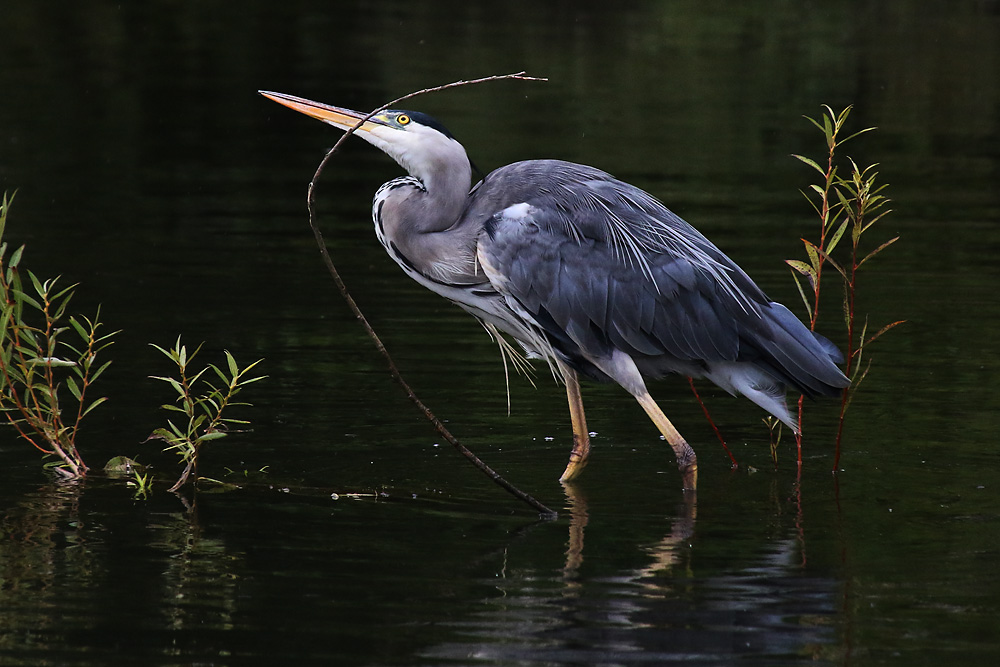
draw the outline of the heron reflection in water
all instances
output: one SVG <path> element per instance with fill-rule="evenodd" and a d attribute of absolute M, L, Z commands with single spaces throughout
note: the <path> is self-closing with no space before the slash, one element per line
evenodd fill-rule
<path fill-rule="evenodd" d="M 473 169 L 464 147 L 435 119 L 415 111 L 385 110 L 361 124 L 356 134 L 390 156 L 409 174 L 385 183 L 374 196 L 373 217 L 376 235 L 388 254 L 411 278 L 472 314 L 494 335 L 507 334 L 521 345 L 529 358 L 545 359 L 566 386 L 574 443 L 562 480 L 576 478 L 588 459 L 590 444 L 578 376 L 616 382 L 636 399 L 674 451 L 685 488 L 697 488 L 696 454 L 660 409 L 647 390 L 646 381 L 672 373 L 707 379 L 732 394 L 741 394 L 796 430 L 785 400 L 786 388 L 811 396 L 835 395 L 850 383 L 838 367 L 843 357 L 830 341 L 806 328 L 785 306 L 773 301 L 721 250 L 651 195 L 596 168 L 558 160 L 527 160 L 496 169 L 473 186 Z M 280 93 L 260 91 L 267 98 L 346 131 L 367 115 Z"/>

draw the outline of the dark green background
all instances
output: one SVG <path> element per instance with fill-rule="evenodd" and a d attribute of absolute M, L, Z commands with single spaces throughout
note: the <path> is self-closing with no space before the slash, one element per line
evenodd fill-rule
<path fill-rule="evenodd" d="M 247 390 L 255 431 L 210 444 L 201 472 L 231 481 L 267 465 L 254 486 L 226 495 L 199 494 L 194 514 L 159 485 L 150 500 L 134 502 L 125 486 L 96 479 L 64 488 L 47 482 L 34 449 L 0 430 L 0 662 L 7 664 L 605 664 L 684 663 L 993 665 L 1000 656 L 1000 475 L 997 452 L 997 260 L 1000 214 L 1000 2 L 387 2 L 7 3 L 0 46 L 0 189 L 18 192 L 6 232 L 9 244 L 26 243 L 25 266 L 81 285 L 73 305 L 123 331 L 108 355 L 116 361 L 100 383 L 112 399 L 87 422 L 79 444 L 92 468 L 121 453 L 153 464 L 158 483 L 176 476 L 177 464 L 143 439 L 166 417 L 155 409 L 170 393 L 145 377 L 171 370 L 148 343 L 205 342 L 204 362 L 229 349 L 244 363 L 260 357 L 270 379 Z M 810 404 L 801 478 L 787 436 L 774 470 L 759 409 L 705 386 L 702 392 L 742 466 L 734 473 L 682 380 L 655 383 L 653 393 L 700 453 L 701 480 L 696 514 L 682 505 L 672 456 L 633 401 L 617 387 L 584 387 L 596 453 L 570 496 L 557 484 L 571 437 L 562 393 L 540 369 L 535 389 L 521 377 L 511 381 L 511 415 L 496 347 L 472 319 L 406 279 L 373 239 L 369 210 L 372 193 L 400 169 L 372 148 L 355 141 L 331 162 L 317 191 L 321 224 L 345 278 L 412 385 L 460 438 L 514 482 L 565 513 L 543 525 L 445 447 L 408 403 L 337 296 L 321 265 L 305 220 L 305 186 L 336 132 L 255 95 L 267 88 L 363 110 L 425 85 L 521 70 L 550 79 L 548 83 L 501 82 L 449 91 L 408 103 L 445 121 L 483 171 L 525 158 L 555 157 L 593 164 L 650 191 L 708 235 L 776 298 L 801 311 L 784 259 L 802 255 L 799 237 L 816 235 L 809 207 L 799 193 L 814 177 L 791 153 L 823 157 L 822 137 L 802 116 L 852 104 L 851 129 L 880 128 L 844 147 L 860 164 L 876 163 L 895 211 L 872 231 L 871 243 L 902 238 L 864 272 L 860 306 L 874 325 L 908 320 L 873 348 L 873 368 L 849 414 L 840 473 L 831 476 L 835 403 Z M 820 329 L 841 344 L 837 286 L 831 281 Z M 381 499 L 349 500 L 344 493 L 375 491 Z"/>

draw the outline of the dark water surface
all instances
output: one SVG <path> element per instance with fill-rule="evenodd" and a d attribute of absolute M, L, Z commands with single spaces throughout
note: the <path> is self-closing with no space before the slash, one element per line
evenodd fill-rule
<path fill-rule="evenodd" d="M 802 2 L 309 3 L 291 2 L 75 3 L 56 12 L 37 3 L 8 3 L 0 47 L 0 190 L 18 189 L 6 240 L 27 245 L 24 263 L 41 275 L 82 283 L 73 306 L 123 330 L 109 355 L 115 362 L 100 383 L 111 400 L 87 421 L 79 444 L 93 469 L 119 453 L 153 464 L 157 485 L 148 501 L 98 475 L 73 486 L 48 479 L 34 449 L 0 430 L 0 661 L 4 665 L 449 664 L 682 664 L 995 665 L 1000 657 L 1000 423 L 997 278 L 1000 273 L 1000 2 Z M 562 512 L 558 521 L 541 522 L 447 449 L 410 406 L 333 290 L 305 221 L 304 188 L 336 132 L 256 96 L 264 87 L 364 110 L 424 85 L 525 69 L 549 83 L 499 83 L 451 91 L 410 102 L 446 122 L 484 171 L 524 158 L 555 157 L 591 163 L 649 190 L 706 233 L 779 301 L 799 305 L 784 259 L 801 255 L 799 237 L 816 233 L 801 194 L 813 175 L 789 154 L 823 155 L 822 137 L 801 116 L 853 104 L 852 128 L 880 127 L 844 149 L 861 164 L 877 162 L 895 209 L 871 234 L 902 239 L 864 273 L 860 308 L 877 324 L 907 319 L 873 349 L 874 365 L 849 415 L 839 473 L 833 476 L 834 402 L 810 405 L 802 475 L 787 437 L 772 467 L 767 432 L 754 405 L 701 387 L 741 466 L 734 472 L 682 380 L 657 382 L 653 393 L 700 453 L 698 502 L 685 504 L 672 456 L 634 402 L 617 387 L 584 387 L 596 453 L 579 483 L 565 489 L 557 483 L 571 439 L 563 392 L 540 369 L 536 388 L 512 378 L 510 417 L 498 351 L 474 320 L 406 279 L 376 243 L 368 221 L 371 194 L 400 169 L 376 150 L 356 141 L 334 159 L 318 188 L 321 223 L 345 278 L 413 386 L 466 443 L 515 483 Z M 245 363 L 262 356 L 268 380 L 247 390 L 254 430 L 208 446 L 201 474 L 245 484 L 242 490 L 177 498 L 165 490 L 180 468 L 144 437 L 163 422 L 168 390 L 145 377 L 170 371 L 148 342 L 169 345 L 180 332 L 212 362 L 224 347 Z M 839 343 L 838 296 L 832 283 L 821 329 Z"/>

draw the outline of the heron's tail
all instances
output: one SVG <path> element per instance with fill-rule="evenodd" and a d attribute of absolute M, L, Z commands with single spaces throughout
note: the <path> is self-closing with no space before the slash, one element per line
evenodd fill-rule
<path fill-rule="evenodd" d="M 810 330 L 784 306 L 772 301 L 764 314 L 765 335 L 749 337 L 749 341 L 760 353 L 759 358 L 749 360 L 776 379 L 794 388 L 809 397 L 822 396 L 834 396 L 851 383 L 837 365 L 843 361 L 843 356 L 833 343 L 824 337 Z"/>
<path fill-rule="evenodd" d="M 809 397 L 836 395 L 851 383 L 837 365 L 843 362 L 843 355 L 831 341 L 810 330 L 783 305 L 772 301 L 753 331 L 744 331 L 741 336 L 741 352 L 737 361 L 712 363 L 705 376 L 727 391 L 743 395 L 796 431 L 797 424 L 788 411 L 785 398 L 786 388 L 790 387 Z"/>
<path fill-rule="evenodd" d="M 786 385 L 750 362 L 722 362 L 712 364 L 704 376 L 717 385 L 734 395 L 738 394 L 744 396 L 780 420 L 796 432 L 798 427 L 788 410 L 786 402 Z"/>

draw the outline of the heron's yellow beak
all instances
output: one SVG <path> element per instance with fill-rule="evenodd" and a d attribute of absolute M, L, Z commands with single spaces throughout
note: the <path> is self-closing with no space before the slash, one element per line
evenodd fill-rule
<path fill-rule="evenodd" d="M 341 108 L 286 94 L 268 91 L 257 91 L 262 95 L 278 103 L 304 114 L 339 128 L 347 130 L 353 127 L 367 115 L 349 109 Z M 387 125 L 376 116 L 363 123 L 357 130 L 369 132 L 378 127 Z"/>

